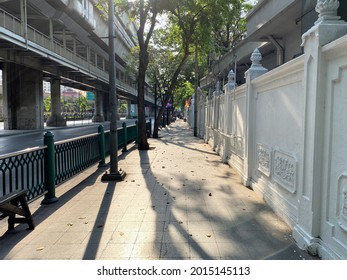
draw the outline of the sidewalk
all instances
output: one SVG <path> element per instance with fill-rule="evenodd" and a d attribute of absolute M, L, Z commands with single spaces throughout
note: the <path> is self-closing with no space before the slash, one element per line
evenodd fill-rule
<path fill-rule="evenodd" d="M 95 166 L 87 170 L 57 188 L 58 203 L 46 206 L 40 205 L 42 198 L 29 204 L 37 227 L 32 231 L 26 230 L 26 225 L 17 226 L 12 232 L 7 232 L 7 220 L 0 221 L 0 259 L 122 259 L 126 260 L 171 259 L 176 260 L 189 259 L 232 260 L 283 259 L 287 260 L 316 259 L 297 248 L 291 236 L 291 231 L 254 192 L 241 185 L 239 178 L 229 166 L 222 163 L 220 158 L 200 139 L 195 138 L 185 122 L 178 121 L 160 134 L 162 139 L 148 139 L 152 149 L 148 151 L 138 151 L 135 147 L 119 156 L 119 165 L 127 174 L 125 180 L 117 183 L 100 181 L 105 169 L 99 169 Z"/>

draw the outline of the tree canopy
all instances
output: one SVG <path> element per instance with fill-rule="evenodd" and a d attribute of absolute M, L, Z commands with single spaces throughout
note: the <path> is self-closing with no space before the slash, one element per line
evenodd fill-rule
<path fill-rule="evenodd" d="M 132 0 L 115 0 L 116 7 L 118 12 L 126 11 L 137 26 L 137 33 L 138 45 L 135 51 L 137 59 L 132 61 L 131 65 L 136 68 L 138 83 L 139 149 L 148 149 L 145 127 L 144 104 L 144 96 L 147 76 L 151 85 L 156 84 L 160 93 L 164 92 L 163 87 L 167 87 L 165 99 L 162 99 L 162 106 L 156 118 L 155 133 L 160 119 L 169 100 L 176 94 L 176 99 L 181 105 L 185 102 L 180 98 L 187 98 L 186 94 L 192 94 L 196 88 L 201 77 L 207 73 L 211 63 L 227 52 L 245 37 L 246 26 L 244 15 L 253 6 L 244 0 Z M 158 24 L 158 15 L 163 15 L 165 21 Z M 99 0 L 104 3 L 108 0 Z"/>

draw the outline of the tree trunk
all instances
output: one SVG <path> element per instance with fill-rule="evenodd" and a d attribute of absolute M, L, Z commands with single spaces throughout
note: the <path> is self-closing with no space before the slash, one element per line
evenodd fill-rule
<path fill-rule="evenodd" d="M 137 98 L 138 110 L 138 149 L 141 150 L 147 150 L 149 149 L 149 145 L 147 139 L 146 127 L 145 108 L 145 83 L 146 71 L 148 63 L 148 53 L 144 51 L 140 51 L 139 58 L 140 63 L 139 64 L 138 87 L 138 94 Z"/>

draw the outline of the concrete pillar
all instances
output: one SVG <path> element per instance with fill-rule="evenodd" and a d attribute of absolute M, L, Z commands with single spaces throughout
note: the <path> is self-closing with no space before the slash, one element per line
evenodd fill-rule
<path fill-rule="evenodd" d="M 42 73 L 43 72 L 12 63 L 4 63 L 3 76 L 4 102 L 4 128 L 12 130 L 16 129 L 20 130 L 43 129 L 44 127 L 43 110 L 43 80 Z"/>
<path fill-rule="evenodd" d="M 97 122 L 102 122 L 106 119 L 104 118 L 103 103 L 103 94 L 100 90 L 96 90 L 95 95 L 95 112 L 94 121 Z"/>
<path fill-rule="evenodd" d="M 127 117 L 125 118 L 129 119 L 133 118 L 131 116 L 131 100 L 127 100 Z"/>
<path fill-rule="evenodd" d="M 244 162 L 243 181 L 244 185 L 249 186 L 251 185 L 253 170 L 255 167 L 255 123 L 256 93 L 252 84 L 252 80 L 262 75 L 268 71 L 268 70 L 261 65 L 262 56 L 258 49 L 256 48 L 251 57 L 252 64 L 249 70 L 245 73 L 246 79 L 247 88 L 246 97 L 246 123 L 244 144 L 245 148 L 244 155 Z"/>
<path fill-rule="evenodd" d="M 326 61 L 322 51 L 323 46 L 345 35 L 347 28 L 347 23 L 341 20 L 337 15 L 337 10 L 339 6 L 339 1 L 335 0 L 328 1 L 318 0 L 316 7 L 319 17 L 314 26 L 302 36 L 305 58 L 304 87 L 306 92 L 305 97 L 305 114 L 304 151 L 303 156 L 304 160 L 303 167 L 304 172 L 302 185 L 303 187 L 299 194 L 299 211 L 298 221 L 293 230 L 293 236 L 300 247 L 306 248 L 313 253 L 319 249 L 319 242 L 317 238 L 321 236 L 321 224 L 326 218 L 322 214 L 323 175 L 325 171 L 323 165 L 326 159 L 324 155 L 324 135 L 325 127 L 326 93 L 325 89 L 326 79 Z"/>
<path fill-rule="evenodd" d="M 60 79 L 53 79 L 51 82 L 51 115 L 48 119 L 47 122 L 47 126 L 54 127 L 62 127 L 66 126 L 66 121 L 62 115 L 61 114 L 61 87 Z"/>

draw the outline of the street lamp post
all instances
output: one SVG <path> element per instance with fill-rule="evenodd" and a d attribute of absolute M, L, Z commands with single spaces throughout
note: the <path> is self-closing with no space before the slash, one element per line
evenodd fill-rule
<path fill-rule="evenodd" d="M 110 87 L 109 98 L 111 110 L 110 131 L 110 168 L 109 173 L 107 172 L 102 176 L 102 180 L 107 181 L 122 181 L 126 174 L 123 170 L 118 170 L 118 160 L 117 156 L 118 150 L 118 144 L 117 121 L 117 115 L 118 103 L 116 89 L 116 82 L 115 77 L 116 73 L 115 62 L 114 27 L 114 0 L 109 0 L 108 4 L 109 34 L 109 62 L 110 66 L 109 75 L 109 85 Z"/>

